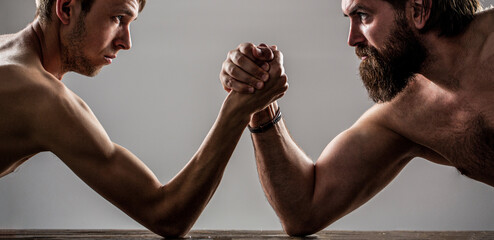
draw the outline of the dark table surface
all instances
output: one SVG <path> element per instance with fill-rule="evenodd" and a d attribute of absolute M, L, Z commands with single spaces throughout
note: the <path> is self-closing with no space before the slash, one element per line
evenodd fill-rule
<path fill-rule="evenodd" d="M 304 238 L 309 239 L 353 240 L 359 239 L 372 240 L 377 239 L 384 240 L 388 239 L 399 240 L 410 239 L 433 240 L 494 240 L 494 231 L 448 231 L 444 232 L 440 231 L 375 231 L 322 231 Z M 147 230 L 48 230 L 22 230 L 0 229 L 0 239 L 161 239 L 161 237 Z M 193 230 L 185 237 L 188 239 L 276 239 L 298 239 L 293 237 L 289 237 L 281 231 L 271 231 L 217 230 Z"/>

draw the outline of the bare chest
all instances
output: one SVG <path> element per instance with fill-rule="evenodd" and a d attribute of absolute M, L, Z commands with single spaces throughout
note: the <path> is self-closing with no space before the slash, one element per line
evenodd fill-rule
<path fill-rule="evenodd" d="M 442 162 L 454 166 L 464 175 L 494 186 L 494 103 L 494 92 L 480 93 L 475 97 L 464 97 L 457 98 L 430 90 L 429 95 L 419 96 L 420 105 L 417 100 L 405 116 L 400 128 L 405 136 L 426 149 L 425 157 L 433 156 L 436 162 Z"/>
<path fill-rule="evenodd" d="M 407 133 L 413 141 L 440 156 L 440 161 L 444 162 L 444 160 L 451 165 L 455 167 L 464 175 L 484 182 L 488 181 L 491 185 L 494 184 L 494 129 L 491 127 L 493 123 L 488 123 L 486 119 L 482 115 L 474 116 L 468 121 L 459 121 L 455 123 L 434 119 L 427 122 L 423 122 L 423 125 L 414 125 L 415 130 L 411 130 Z"/>

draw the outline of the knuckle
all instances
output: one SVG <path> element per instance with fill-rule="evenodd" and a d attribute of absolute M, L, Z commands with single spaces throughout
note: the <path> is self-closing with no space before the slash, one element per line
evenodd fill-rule
<path fill-rule="evenodd" d="M 233 67 L 232 64 L 227 63 L 227 65 L 226 63 L 223 69 L 225 72 L 226 73 L 229 75 L 231 74 L 231 71 Z"/>
<path fill-rule="evenodd" d="M 245 43 L 241 43 L 238 47 L 239 49 L 244 48 L 252 47 L 254 45 L 252 43 L 248 42 L 243 42 Z"/>
<path fill-rule="evenodd" d="M 227 64 L 226 64 L 224 69 L 227 74 L 231 75 L 233 71 L 233 69 L 237 68 L 236 67 L 235 65 L 230 62 Z"/>
<path fill-rule="evenodd" d="M 234 77 L 239 75 L 239 70 L 236 66 L 232 65 L 231 67 L 230 65 L 230 75 Z"/>
<path fill-rule="evenodd" d="M 228 77 L 224 79 L 224 85 L 227 87 L 231 87 L 232 85 L 232 81 L 230 77 Z"/>
<path fill-rule="evenodd" d="M 252 43 L 250 43 L 246 42 L 246 43 L 241 44 L 238 49 L 241 50 L 239 51 L 243 53 L 247 53 L 251 51 L 252 51 L 252 49 L 256 46 Z"/>
<path fill-rule="evenodd" d="M 228 59 L 227 61 L 224 61 L 222 65 L 222 69 L 224 70 L 228 68 L 229 63 Z"/>
<path fill-rule="evenodd" d="M 274 75 L 277 76 L 281 76 L 282 74 L 282 68 L 281 70 L 280 66 L 275 66 L 275 68 L 273 70 Z"/>
<path fill-rule="evenodd" d="M 246 48 L 252 48 L 256 46 L 254 44 L 249 42 L 245 42 L 244 45 Z"/>
<path fill-rule="evenodd" d="M 275 51 L 279 58 L 283 58 L 283 53 L 281 51 L 277 50 Z"/>
<path fill-rule="evenodd" d="M 239 52 L 235 50 L 236 51 L 232 51 L 230 54 L 230 59 L 231 61 L 235 61 L 235 59 L 237 59 L 239 54 L 238 54 Z"/>
<path fill-rule="evenodd" d="M 231 80 L 230 83 L 229 87 L 235 90 L 236 91 L 240 90 L 239 89 L 239 86 L 238 85 L 235 81 Z"/>
<path fill-rule="evenodd" d="M 287 83 L 285 83 L 284 88 L 283 86 L 284 92 L 288 90 L 289 88 L 289 84 Z"/>
<path fill-rule="evenodd" d="M 280 79 L 283 84 L 287 83 L 287 75 L 282 75 L 280 78 Z"/>
<path fill-rule="evenodd" d="M 241 66 L 245 65 L 246 61 L 245 56 L 244 58 L 243 54 L 236 54 L 235 57 L 235 63 L 240 66 Z"/>
<path fill-rule="evenodd" d="M 275 56 L 274 58 L 277 63 L 282 64 L 283 64 L 283 53 L 280 51 L 276 50 L 275 52 L 274 50 L 274 56 Z"/>

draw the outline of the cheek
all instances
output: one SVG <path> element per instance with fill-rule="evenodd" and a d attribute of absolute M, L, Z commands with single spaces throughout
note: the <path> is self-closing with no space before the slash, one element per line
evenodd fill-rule
<path fill-rule="evenodd" d="M 91 31 L 88 27 L 88 41 L 86 44 L 94 46 L 96 48 L 103 49 L 101 48 L 106 48 L 111 44 L 115 30 L 113 25 L 109 23 L 105 23 L 101 24 L 102 20 L 100 23 L 91 25 Z"/>
<path fill-rule="evenodd" d="M 90 45 L 97 49 L 98 50 L 105 49 L 111 46 L 113 37 L 110 31 L 105 31 L 101 30 L 103 31 L 98 31 L 93 34 L 87 39 L 88 41 L 86 44 Z"/>
<path fill-rule="evenodd" d="M 389 39 L 390 35 L 390 28 L 385 25 L 378 22 L 374 22 L 373 24 L 368 26 L 364 27 L 365 29 L 363 31 L 370 45 L 374 47 L 379 50 L 383 50 L 382 49 L 385 44 L 387 39 Z"/>

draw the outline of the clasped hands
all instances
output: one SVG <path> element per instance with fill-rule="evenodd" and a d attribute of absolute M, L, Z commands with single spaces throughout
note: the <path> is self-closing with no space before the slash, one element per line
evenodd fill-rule
<path fill-rule="evenodd" d="M 219 78 L 225 90 L 229 92 L 229 96 L 239 109 L 244 111 L 249 114 L 253 114 L 261 111 L 265 109 L 272 103 L 283 96 L 288 88 L 287 77 L 284 70 L 283 63 L 283 56 L 276 46 L 269 46 L 265 44 L 261 44 L 257 46 L 251 43 L 244 43 L 228 53 L 226 59 L 223 63 Z"/>

